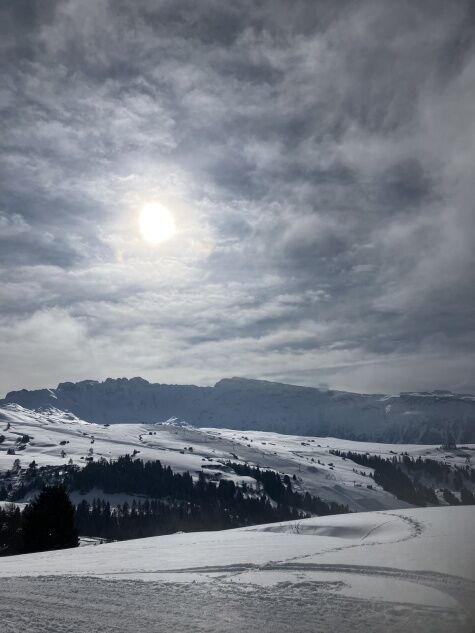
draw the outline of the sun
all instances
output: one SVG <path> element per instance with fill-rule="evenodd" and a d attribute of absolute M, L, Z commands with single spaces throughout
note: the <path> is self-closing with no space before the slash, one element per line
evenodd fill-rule
<path fill-rule="evenodd" d="M 176 227 L 174 217 L 168 208 L 159 203 L 150 203 L 143 206 L 140 212 L 139 219 L 139 228 L 142 238 L 147 242 L 153 244 L 157 244 L 165 241 L 173 237 L 176 232 Z"/>

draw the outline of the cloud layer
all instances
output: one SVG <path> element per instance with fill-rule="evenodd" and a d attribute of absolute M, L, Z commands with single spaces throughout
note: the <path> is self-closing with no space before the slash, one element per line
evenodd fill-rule
<path fill-rule="evenodd" d="M 4 77 L 1 88 L 0 307 L 0 393 L 19 387 L 51 386 L 62 380 L 138 374 L 155 381 L 208 384 L 230 374 L 363 391 L 447 388 L 475 391 L 475 115 L 475 12 L 471 1 L 437 2 L 273 2 L 49 0 L 39 3 L 19 0 L 1 5 L 0 30 Z M 171 207 L 179 228 L 176 238 L 155 248 L 142 243 L 136 227 L 139 207 L 155 199 Z"/>

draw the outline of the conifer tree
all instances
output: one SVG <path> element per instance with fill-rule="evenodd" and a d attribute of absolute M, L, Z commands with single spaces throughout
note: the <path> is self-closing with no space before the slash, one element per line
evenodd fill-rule
<path fill-rule="evenodd" d="M 37 498 L 25 508 L 22 517 L 22 529 L 23 551 L 28 552 L 41 551 L 74 547 L 78 547 L 78 536 L 74 523 L 74 508 L 65 489 L 61 486 L 45 487 Z"/>

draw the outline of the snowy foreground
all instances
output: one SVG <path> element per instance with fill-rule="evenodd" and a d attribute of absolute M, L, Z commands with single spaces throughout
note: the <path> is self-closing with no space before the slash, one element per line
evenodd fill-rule
<path fill-rule="evenodd" d="M 9 557 L 0 560 L 0 620 L 4 632 L 101 631 L 248 631 L 271 632 L 306 631 L 357 632 L 382 631 L 472 632 L 475 628 L 475 555 L 473 545 L 474 506 L 384 511 L 316 518 L 301 521 L 218 532 L 179 534 L 76 549 Z"/>

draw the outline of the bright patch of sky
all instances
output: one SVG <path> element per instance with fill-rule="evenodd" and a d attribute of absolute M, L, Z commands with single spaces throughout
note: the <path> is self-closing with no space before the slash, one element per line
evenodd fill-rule
<path fill-rule="evenodd" d="M 241 3 L 165 1 L 46 0 L 40 3 L 2 3 L 0 19 L 3 79 L 0 94 L 1 121 L 0 272 L 0 392 L 22 387 L 52 386 L 63 380 L 139 375 L 162 382 L 211 384 L 224 376 L 237 375 L 367 392 L 444 388 L 475 391 L 475 224 L 473 216 L 475 157 L 475 89 L 474 6 L 470 1 L 401 3 L 320 1 Z M 141 207 L 161 203 L 172 212 L 177 233 L 155 246 L 143 242 L 137 225 Z"/>

